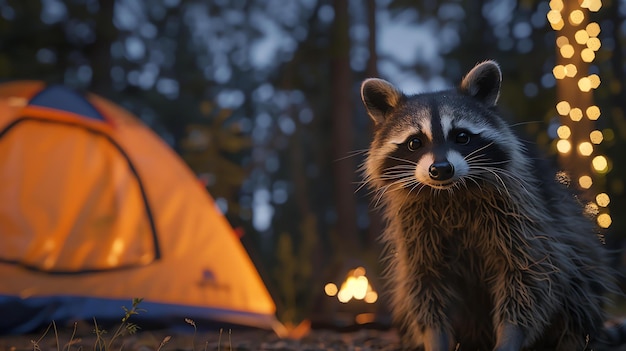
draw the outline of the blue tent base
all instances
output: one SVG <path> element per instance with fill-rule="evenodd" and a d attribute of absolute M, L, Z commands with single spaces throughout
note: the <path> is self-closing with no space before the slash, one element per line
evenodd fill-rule
<path fill-rule="evenodd" d="M 123 307 L 130 309 L 132 305 L 132 300 L 110 299 L 87 297 L 65 296 L 38 297 L 23 299 L 12 296 L 0 296 L 0 334 L 26 334 L 39 332 L 47 327 L 54 321 L 57 326 L 68 326 L 78 321 L 83 321 L 90 324 L 94 324 L 94 315 L 98 325 L 107 328 L 114 325 L 119 325 L 125 314 Z M 142 310 L 139 314 L 131 316 L 129 321 L 139 326 L 142 330 L 153 329 L 169 329 L 193 331 L 193 327 L 185 319 L 193 320 L 198 330 L 209 330 L 251 328 L 273 330 L 277 332 L 282 326 L 273 315 L 268 315 L 214 308 L 200 308 L 192 306 L 175 305 L 146 301 L 142 301 L 137 307 Z"/>

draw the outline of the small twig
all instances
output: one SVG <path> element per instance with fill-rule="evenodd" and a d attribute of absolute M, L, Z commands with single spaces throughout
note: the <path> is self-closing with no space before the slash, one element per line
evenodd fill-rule
<path fill-rule="evenodd" d="M 57 350 L 60 350 L 60 346 L 59 339 L 58 330 L 57 330 L 55 321 L 53 319 L 52 323 L 54 331 L 56 344 L 57 348 Z"/>
<path fill-rule="evenodd" d="M 171 336 L 167 335 L 169 336 L 167 336 L 161 341 L 160 345 L 157 349 L 156 351 L 160 351 L 164 345 L 168 343 L 171 338 Z"/>
<path fill-rule="evenodd" d="M 185 322 L 193 326 L 194 330 L 194 333 L 192 339 L 192 351 L 195 351 L 195 340 L 197 332 L 197 328 L 194 320 L 193 320 L 189 318 L 185 318 Z"/>
<path fill-rule="evenodd" d="M 66 345 L 64 346 L 64 350 L 67 349 L 67 351 L 70 351 L 72 346 L 74 342 L 74 338 L 76 334 L 77 328 L 77 322 L 74 322 L 73 329 L 70 339 Z"/>
<path fill-rule="evenodd" d="M 37 341 L 31 340 L 31 344 L 33 344 L 33 350 L 36 351 L 40 351 L 39 343 L 47 334 L 52 326 L 50 323 L 44 332 L 44 333 Z"/>
<path fill-rule="evenodd" d="M 223 328 L 220 328 L 218 342 L 218 351 L 220 351 L 221 347 L 221 339 L 223 331 Z"/>
<path fill-rule="evenodd" d="M 94 322 L 94 332 L 96 335 L 96 340 L 94 344 L 94 350 L 99 350 L 101 351 L 106 350 L 107 345 L 103 337 L 103 334 L 107 332 L 106 331 L 102 329 L 100 329 L 97 323 L 97 321 L 94 316 L 93 320 Z"/>

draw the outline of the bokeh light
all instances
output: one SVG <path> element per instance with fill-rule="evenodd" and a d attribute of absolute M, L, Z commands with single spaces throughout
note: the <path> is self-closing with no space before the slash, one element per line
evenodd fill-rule
<path fill-rule="evenodd" d="M 569 21 L 572 25 L 576 26 L 581 24 L 585 17 L 583 11 L 579 10 L 575 10 L 571 12 L 569 16 Z"/>
<path fill-rule="evenodd" d="M 557 131 L 557 135 L 562 139 L 566 139 L 570 137 L 571 135 L 571 129 L 566 125 L 562 125 L 558 127 Z"/>
<path fill-rule="evenodd" d="M 569 102 L 565 101 L 559 101 L 561 102 L 557 103 L 556 108 L 558 113 L 563 116 L 567 116 L 569 113 L 571 109 Z"/>
<path fill-rule="evenodd" d="M 591 22 L 586 26 L 586 30 L 590 37 L 597 37 L 599 34 L 601 30 L 599 24 L 595 22 Z"/>
<path fill-rule="evenodd" d="M 358 267 L 353 269 L 348 273 L 346 278 L 342 283 L 340 289 L 333 283 L 329 283 L 325 285 L 324 290 L 328 296 L 336 296 L 339 302 L 343 303 L 347 303 L 351 300 L 362 300 L 368 303 L 373 303 L 377 301 L 378 297 L 378 293 L 374 290 L 365 274 L 366 272 L 364 267 Z"/>
<path fill-rule="evenodd" d="M 584 77 L 578 80 L 578 86 L 581 92 L 588 92 L 592 89 L 592 85 L 591 81 L 588 77 Z"/>
<path fill-rule="evenodd" d="M 590 141 L 594 144 L 599 144 L 603 141 L 604 137 L 601 131 L 597 130 L 595 130 L 590 133 Z"/>
<path fill-rule="evenodd" d="M 557 150 L 570 164 L 577 165 L 581 158 L 589 157 L 590 167 L 578 169 L 578 186 L 582 189 L 591 189 L 595 180 L 610 171 L 611 165 L 609 158 L 603 155 L 593 154 L 601 149 L 601 143 L 612 140 L 614 133 L 609 128 L 601 131 L 594 128 L 593 123 L 600 118 L 601 114 L 600 108 L 592 103 L 592 96 L 586 95 L 601 85 L 600 75 L 587 73 L 595 60 L 602 43 L 598 37 L 601 31 L 599 23 L 589 21 L 590 13 L 599 11 L 602 6 L 602 0 L 579 0 L 571 3 L 571 7 L 566 12 L 563 0 L 550 0 L 549 5 L 550 9 L 547 14 L 548 21 L 555 31 L 560 31 L 567 23 L 569 27 L 557 34 L 555 41 L 559 56 L 552 72 L 558 88 L 563 87 L 564 94 L 556 105 L 556 109 L 561 118 L 562 123 L 555 132 L 558 137 L 555 144 Z M 601 227 L 608 228 L 612 222 L 607 210 L 600 211 L 599 207 L 607 207 L 610 202 L 608 194 L 601 192 L 595 194 L 596 202 L 589 202 L 585 209 L 588 214 L 594 216 Z M 592 123 L 578 123 L 585 117 Z M 568 88 L 573 85 L 578 88 L 578 93 Z M 605 182 L 599 181 L 597 187 L 602 187 Z M 570 151 L 575 148 L 577 152 L 573 156 Z M 591 170 L 592 174 L 579 174 Z"/>
<path fill-rule="evenodd" d="M 575 51 L 573 46 L 569 44 L 564 44 L 560 49 L 560 54 L 565 58 L 570 58 L 574 56 Z"/>
<path fill-rule="evenodd" d="M 589 35 L 585 28 L 580 30 L 578 30 L 575 34 L 575 39 L 578 44 L 582 45 L 586 45 L 586 44 L 589 39 Z"/>
<path fill-rule="evenodd" d="M 592 166 L 595 171 L 602 174 L 607 172 L 609 167 L 607 158 L 604 156 L 601 155 L 594 157 L 592 161 Z"/>
<path fill-rule="evenodd" d="M 601 113 L 599 107 L 595 105 L 592 105 L 586 109 L 586 115 L 589 120 L 593 120 L 594 121 L 598 119 L 600 117 Z"/>
<path fill-rule="evenodd" d="M 583 48 L 581 52 L 581 59 L 585 62 L 592 62 L 595 58 L 595 51 L 589 48 Z"/>
<path fill-rule="evenodd" d="M 569 113 L 570 118 L 571 120 L 576 122 L 581 120 L 583 116 L 583 113 L 581 109 L 579 108 L 572 108 Z"/>
<path fill-rule="evenodd" d="M 593 185 L 593 181 L 591 177 L 587 175 L 582 175 L 584 176 L 579 177 L 578 182 L 580 187 L 584 189 L 588 189 Z"/>
<path fill-rule="evenodd" d="M 338 291 L 338 287 L 333 283 L 329 283 L 325 285 L 324 289 L 325 293 L 329 296 L 333 296 L 337 295 Z"/>
<path fill-rule="evenodd" d="M 598 225 L 602 228 L 608 228 L 612 224 L 612 220 L 611 216 L 607 213 L 603 213 L 599 215 L 598 214 L 597 221 Z"/>
<path fill-rule="evenodd" d="M 593 152 L 593 145 L 589 142 L 588 142 L 584 141 L 586 142 L 581 142 L 578 146 L 578 152 L 583 156 L 590 156 Z"/>
<path fill-rule="evenodd" d="M 556 145 L 557 149 L 560 153 L 565 154 L 569 153 L 571 149 L 571 143 L 567 140 L 562 139 L 558 141 Z"/>
<path fill-rule="evenodd" d="M 610 203 L 610 197 L 605 193 L 600 193 L 596 195 L 596 202 L 599 206 L 603 207 L 607 207 Z"/>

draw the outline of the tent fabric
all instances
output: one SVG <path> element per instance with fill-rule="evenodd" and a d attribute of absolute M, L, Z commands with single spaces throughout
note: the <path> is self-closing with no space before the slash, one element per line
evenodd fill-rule
<path fill-rule="evenodd" d="M 240 241 L 209 195 L 181 159 L 154 133 L 126 110 L 96 95 L 81 95 L 61 86 L 46 87 L 42 82 L 22 82 L 0 83 L 0 244 L 0 314 L 12 317 L 0 319 L 0 333 L 24 333 L 41 324 L 111 316 L 111 310 L 121 316 L 121 306 L 128 306 L 133 298 L 145 298 L 141 306 L 151 318 L 180 317 L 275 329 L 281 328 L 275 317 L 275 304 Z"/>

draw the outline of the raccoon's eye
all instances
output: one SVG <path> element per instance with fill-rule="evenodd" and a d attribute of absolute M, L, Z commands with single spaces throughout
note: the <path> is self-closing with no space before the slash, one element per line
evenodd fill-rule
<path fill-rule="evenodd" d="M 407 142 L 407 146 L 410 151 L 415 151 L 421 147 L 422 145 L 422 144 L 421 140 L 417 137 L 413 137 Z"/>
<path fill-rule="evenodd" d="M 462 131 L 456 135 L 455 142 L 459 144 L 465 145 L 469 143 L 470 139 L 470 135 L 468 132 Z"/>

